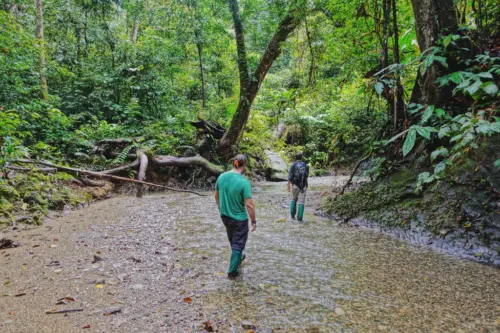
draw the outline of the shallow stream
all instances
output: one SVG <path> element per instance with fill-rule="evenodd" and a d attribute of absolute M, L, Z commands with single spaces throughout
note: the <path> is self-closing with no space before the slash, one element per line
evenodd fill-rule
<path fill-rule="evenodd" d="M 454 257 L 368 230 L 336 225 L 333 221 L 314 216 L 312 207 L 306 211 L 305 223 L 287 219 L 288 201 L 284 183 L 264 183 L 255 188 L 259 229 L 249 237 L 241 278 L 231 281 L 225 278 L 230 249 L 212 197 L 198 197 L 191 195 L 151 195 L 143 198 L 119 197 L 104 201 L 51 222 L 42 228 L 24 231 L 6 231 L 4 236 L 22 241 L 23 247 L 1 251 L 0 295 L 0 330 L 9 332 L 70 332 L 88 326 L 98 331 L 139 332 L 199 332 L 210 326 L 220 332 L 246 332 L 254 325 L 257 332 L 500 332 L 500 270 Z M 48 309 L 69 306 L 54 305 L 58 298 L 72 296 L 84 311 L 62 315 L 45 315 Z M 311 181 L 311 198 L 318 198 L 320 193 L 329 187 L 330 178 L 316 178 Z M 120 306 L 121 312 L 106 316 L 106 308 Z M 103 261 L 91 262 L 97 252 Z M 55 260 L 60 266 L 50 266 Z M 21 291 L 27 295 L 15 297 Z"/>

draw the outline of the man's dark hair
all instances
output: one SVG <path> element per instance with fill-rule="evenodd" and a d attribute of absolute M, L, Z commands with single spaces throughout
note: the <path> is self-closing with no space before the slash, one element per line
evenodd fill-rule
<path fill-rule="evenodd" d="M 246 156 L 242 154 L 239 154 L 235 156 L 233 160 L 233 167 L 238 168 L 247 164 L 247 158 Z"/>
<path fill-rule="evenodd" d="M 298 153 L 296 153 L 295 158 L 296 161 L 302 160 L 303 156 L 304 155 L 300 152 Z"/>

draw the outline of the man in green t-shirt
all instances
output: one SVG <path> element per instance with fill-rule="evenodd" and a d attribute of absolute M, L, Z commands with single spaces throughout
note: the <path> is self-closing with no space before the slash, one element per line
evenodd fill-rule
<path fill-rule="evenodd" d="M 250 182 L 242 175 L 246 172 L 247 160 L 245 155 L 237 155 L 233 162 L 233 167 L 232 171 L 226 172 L 219 176 L 216 184 L 215 199 L 220 212 L 221 218 L 226 228 L 227 234 L 232 250 L 228 274 L 228 278 L 235 278 L 238 274 L 238 267 L 245 258 L 243 254 L 248 236 L 249 227 L 248 222 L 249 216 L 252 224 L 252 232 L 256 230 L 255 208 L 252 200 L 251 187 Z"/>

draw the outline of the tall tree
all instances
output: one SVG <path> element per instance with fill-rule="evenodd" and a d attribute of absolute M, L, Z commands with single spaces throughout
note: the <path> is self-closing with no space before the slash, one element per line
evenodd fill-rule
<path fill-rule="evenodd" d="M 140 20 L 141 4 L 140 0 L 137 0 L 137 4 L 136 5 L 134 18 L 132 31 L 131 40 L 134 45 L 137 41 L 138 36 L 139 24 Z"/>
<path fill-rule="evenodd" d="M 38 45 L 39 49 L 38 54 L 38 66 L 40 78 L 40 89 L 41 98 L 45 100 L 48 99 L 48 90 L 47 81 L 45 73 L 45 52 L 43 20 L 43 9 L 42 0 L 35 0 L 36 14 L 36 37 L 38 41 Z"/>
<path fill-rule="evenodd" d="M 305 19 L 305 27 L 307 40 L 311 58 L 310 60 L 310 64 L 308 78 L 308 83 L 309 87 L 314 85 L 314 80 L 315 62 L 315 58 L 312 43 L 312 38 L 309 29 L 307 19 Z"/>
<path fill-rule="evenodd" d="M 394 105 L 394 131 L 399 132 L 403 129 L 406 118 L 403 87 L 401 83 L 400 64 L 399 36 L 399 32 L 397 16 L 397 0 L 392 0 L 393 22 L 393 33 L 394 39 L 393 50 L 394 62 L 398 67 L 395 73 L 396 85 L 396 89 Z"/>
<path fill-rule="evenodd" d="M 233 19 L 237 49 L 237 58 L 239 71 L 240 87 L 239 103 L 232 119 L 229 129 L 222 138 L 219 144 L 219 149 L 222 155 L 228 156 L 232 152 L 232 148 L 237 141 L 247 122 L 253 102 L 267 73 L 274 62 L 282 52 L 282 44 L 287 38 L 291 32 L 293 32 L 300 22 L 299 11 L 299 6 L 288 12 L 279 24 L 262 57 L 255 71 L 250 76 L 245 44 L 243 24 L 240 15 L 238 0 L 229 0 L 230 8 Z"/>
<path fill-rule="evenodd" d="M 436 45 L 440 33 L 455 33 L 458 29 L 458 23 L 453 0 L 412 0 L 413 11 L 414 13 L 416 30 L 419 47 L 422 52 Z M 436 64 L 434 64 L 427 69 L 426 73 L 422 76 L 418 74 L 417 81 L 412 94 L 412 102 L 418 102 L 431 105 L 440 105 L 451 97 L 451 92 L 445 92 L 440 89 L 436 83 L 436 79 L 443 74 L 443 69 Z"/>

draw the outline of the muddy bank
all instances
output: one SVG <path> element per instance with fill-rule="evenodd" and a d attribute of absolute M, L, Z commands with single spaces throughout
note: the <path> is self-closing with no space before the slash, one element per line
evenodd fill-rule
<path fill-rule="evenodd" d="M 439 182 L 420 192 L 414 190 L 415 175 L 409 171 L 405 171 L 376 182 L 363 184 L 360 188 L 337 198 L 329 196 L 318 214 L 329 217 L 341 222 L 346 222 L 350 225 L 374 229 L 383 233 L 400 238 L 413 243 L 428 246 L 464 258 L 500 267 L 500 197 L 491 187 L 484 186 L 479 174 L 464 173 L 457 182 Z"/>

